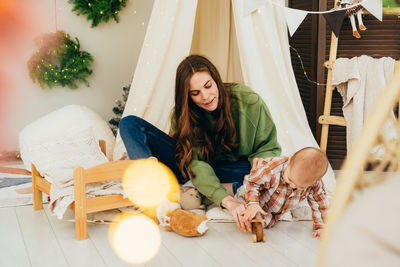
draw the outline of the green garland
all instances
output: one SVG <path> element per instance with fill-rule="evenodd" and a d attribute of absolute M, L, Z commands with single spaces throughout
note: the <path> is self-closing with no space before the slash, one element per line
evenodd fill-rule
<path fill-rule="evenodd" d="M 33 82 L 38 82 L 43 89 L 47 86 L 52 89 L 55 86 L 67 86 L 72 89 L 77 89 L 76 81 L 80 81 L 89 87 L 89 82 L 85 79 L 93 72 L 89 68 L 94 59 L 88 52 L 80 51 L 80 44 L 78 39 L 72 40 L 69 35 L 62 31 L 58 31 L 55 33 L 50 33 L 42 35 L 36 40 L 38 51 L 29 59 L 28 64 L 29 74 Z"/>
<path fill-rule="evenodd" d="M 118 23 L 119 22 L 119 18 L 118 14 L 121 9 L 125 7 L 128 0 L 69 0 L 69 4 L 70 3 L 74 5 L 73 11 L 77 12 L 77 15 L 87 15 L 87 20 L 92 20 L 92 27 L 97 26 L 101 21 L 108 22 L 109 19 L 112 18 Z"/>

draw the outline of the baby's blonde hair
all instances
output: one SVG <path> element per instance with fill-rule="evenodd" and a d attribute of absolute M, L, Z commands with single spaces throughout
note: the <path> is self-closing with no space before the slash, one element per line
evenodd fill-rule
<path fill-rule="evenodd" d="M 317 180 L 321 179 L 326 172 L 328 167 L 328 160 L 324 152 L 317 148 L 311 147 L 305 147 L 294 154 L 291 159 L 290 162 L 291 167 L 293 170 L 300 171 L 302 175 L 301 176 L 303 181 L 308 181 L 312 183 L 316 182 Z"/>

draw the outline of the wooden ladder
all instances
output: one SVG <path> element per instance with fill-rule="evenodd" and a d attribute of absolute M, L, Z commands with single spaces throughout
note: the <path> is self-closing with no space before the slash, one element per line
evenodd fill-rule
<path fill-rule="evenodd" d="M 332 85 L 332 69 L 337 56 L 338 38 L 332 31 L 331 35 L 331 39 L 329 60 L 323 64 L 328 70 L 327 75 L 327 79 L 325 93 L 325 97 L 323 115 L 320 116 L 318 120 L 319 123 L 322 124 L 321 132 L 320 149 L 326 153 L 328 137 L 329 129 L 329 125 L 333 125 L 346 126 L 346 122 L 344 117 L 338 116 L 334 116 L 330 115 L 331 111 L 332 98 L 332 94 L 334 89 Z M 335 0 L 334 5 L 335 9 L 339 0 Z"/>

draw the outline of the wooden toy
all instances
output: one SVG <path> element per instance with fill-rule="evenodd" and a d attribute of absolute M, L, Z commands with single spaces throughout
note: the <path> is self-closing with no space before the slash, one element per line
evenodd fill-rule
<path fill-rule="evenodd" d="M 254 219 L 251 221 L 252 239 L 254 243 L 259 242 L 266 242 L 266 236 L 263 230 L 263 222 L 265 222 L 265 219 Z"/>

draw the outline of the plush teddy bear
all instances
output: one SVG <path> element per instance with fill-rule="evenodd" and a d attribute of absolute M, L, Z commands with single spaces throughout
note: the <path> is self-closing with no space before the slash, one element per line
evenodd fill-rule
<path fill-rule="evenodd" d="M 205 206 L 201 204 L 202 200 L 201 194 L 193 187 L 187 186 L 182 186 L 181 189 L 181 193 L 179 201 L 180 206 L 181 204 L 182 209 L 186 210 L 201 209 Z"/>
<path fill-rule="evenodd" d="M 202 236 L 209 230 L 206 224 L 208 220 L 206 216 L 189 211 L 187 211 L 180 209 L 175 209 L 175 210 L 167 212 L 168 220 L 167 218 L 166 223 L 164 226 L 165 230 L 170 231 L 172 230 L 177 233 L 183 236 L 188 237 Z"/>

